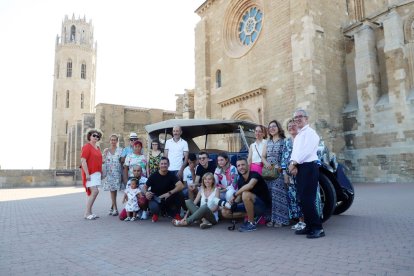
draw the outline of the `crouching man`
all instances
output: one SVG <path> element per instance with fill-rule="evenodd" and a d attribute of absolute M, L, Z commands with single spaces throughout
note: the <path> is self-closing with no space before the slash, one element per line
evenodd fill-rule
<path fill-rule="evenodd" d="M 149 201 L 149 208 L 152 215 L 152 222 L 158 222 L 160 211 L 165 211 L 170 216 L 178 220 L 181 220 L 180 213 L 181 207 L 184 207 L 184 197 L 181 191 L 184 189 L 184 185 L 178 178 L 175 173 L 168 171 L 169 163 L 169 159 L 166 157 L 161 157 L 159 165 L 159 170 L 151 175 L 143 187 L 144 192 L 146 197 Z"/>
<path fill-rule="evenodd" d="M 260 216 L 264 214 L 266 209 L 271 207 L 271 198 L 266 184 L 262 176 L 255 172 L 249 170 L 247 159 L 243 158 L 239 158 L 236 164 L 239 175 L 238 182 L 238 191 L 235 192 L 229 201 L 232 205 L 234 202 L 238 203 L 236 209 L 233 213 L 229 210 L 225 208 L 222 209 L 222 216 L 225 218 L 236 218 L 243 217 L 247 214 L 248 219 L 239 229 L 240 232 L 249 232 L 257 230 L 254 218 L 256 216 Z"/>

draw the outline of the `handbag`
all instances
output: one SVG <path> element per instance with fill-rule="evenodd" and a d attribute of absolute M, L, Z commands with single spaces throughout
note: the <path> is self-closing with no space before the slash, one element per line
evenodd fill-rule
<path fill-rule="evenodd" d="M 271 165 L 271 168 L 263 167 L 262 172 L 262 177 L 266 180 L 273 180 L 278 178 L 279 176 L 279 170 L 273 165 Z"/>

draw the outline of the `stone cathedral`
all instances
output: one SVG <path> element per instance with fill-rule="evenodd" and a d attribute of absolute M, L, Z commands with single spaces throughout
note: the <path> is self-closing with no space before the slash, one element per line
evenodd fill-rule
<path fill-rule="evenodd" d="M 176 112 L 158 111 L 158 117 L 150 120 L 142 120 L 134 126 L 139 130 L 143 124 L 171 117 L 188 118 L 242 119 L 266 125 L 271 119 L 278 119 L 284 126 L 296 108 L 305 108 L 310 114 L 310 122 L 328 146 L 348 168 L 347 174 L 356 182 L 414 182 L 414 0 L 207 0 L 195 11 L 201 18 L 195 28 L 195 83 L 193 88 L 178 96 Z M 95 125 L 112 130 L 119 124 L 123 124 L 122 130 L 127 130 L 127 122 L 120 120 L 113 122 L 109 116 L 112 105 L 97 105 L 94 117 Z M 65 124 L 61 119 L 60 128 L 62 137 L 61 148 L 70 138 L 71 130 L 64 136 Z M 84 103 L 86 107 L 93 96 L 93 80 L 88 91 L 84 91 Z M 59 107 L 64 111 L 66 87 L 56 88 L 57 82 L 55 78 L 55 90 L 59 90 L 63 101 Z M 61 36 L 70 45 L 71 34 L 69 24 Z M 67 59 L 60 58 L 61 73 L 67 74 Z M 87 77 L 94 72 L 93 63 L 87 63 Z M 82 70 L 81 59 L 75 65 Z M 78 33 L 74 38 L 80 41 L 81 37 Z M 123 113 L 127 112 L 124 107 L 119 107 Z M 54 145 L 52 132 L 51 150 Z M 67 113 L 59 112 L 60 117 Z"/>
<path fill-rule="evenodd" d="M 266 125 L 273 118 L 285 123 L 296 108 L 306 108 L 309 112 L 312 125 L 330 148 L 349 169 L 348 173 L 354 181 L 396 182 L 408 182 L 414 179 L 414 1 L 400 0 L 249 0 L 207 0 L 195 11 L 201 18 L 195 29 L 195 65 L 194 110 L 196 118 L 217 118 L 249 120 Z"/>

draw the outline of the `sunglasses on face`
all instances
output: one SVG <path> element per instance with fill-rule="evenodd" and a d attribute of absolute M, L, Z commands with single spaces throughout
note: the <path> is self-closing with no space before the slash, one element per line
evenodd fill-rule
<path fill-rule="evenodd" d="M 101 138 L 100 135 L 96 134 L 92 134 L 92 138 L 93 137 L 100 139 Z"/>
<path fill-rule="evenodd" d="M 130 141 L 137 141 L 139 139 L 133 138 L 131 138 Z"/>

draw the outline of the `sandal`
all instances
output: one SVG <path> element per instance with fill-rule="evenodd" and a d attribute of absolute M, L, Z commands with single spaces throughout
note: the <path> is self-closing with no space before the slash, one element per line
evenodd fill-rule
<path fill-rule="evenodd" d="M 95 218 L 92 213 L 91 215 L 88 215 L 87 217 L 83 217 L 87 220 L 95 220 Z"/>
<path fill-rule="evenodd" d="M 173 219 L 172 222 L 174 226 L 179 227 L 183 226 L 187 226 L 187 224 L 184 224 L 183 221 L 175 219 Z"/>

